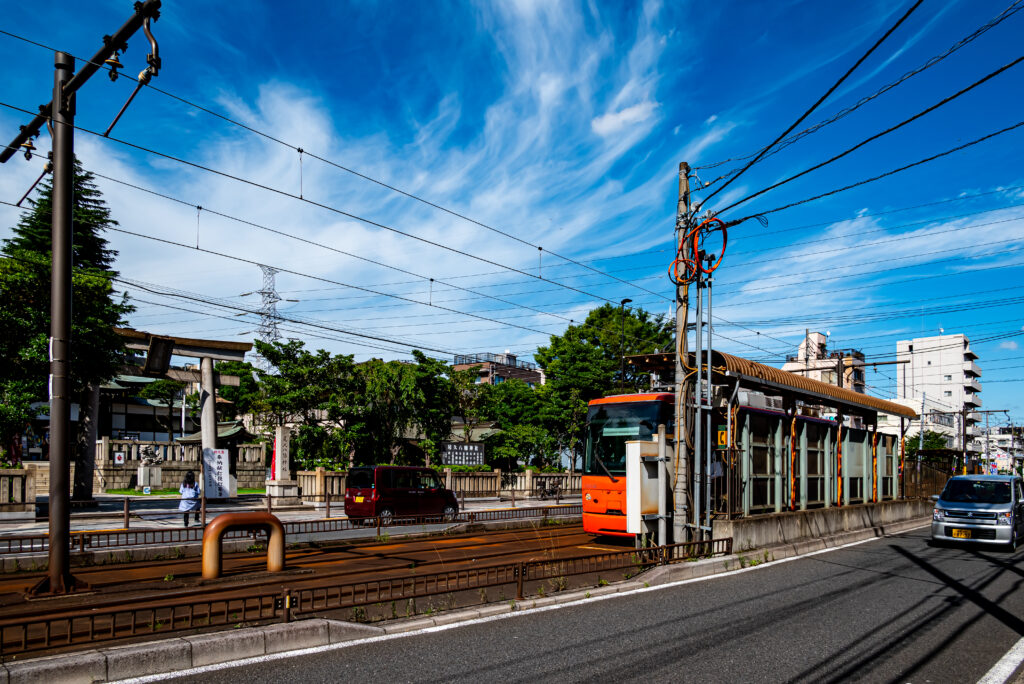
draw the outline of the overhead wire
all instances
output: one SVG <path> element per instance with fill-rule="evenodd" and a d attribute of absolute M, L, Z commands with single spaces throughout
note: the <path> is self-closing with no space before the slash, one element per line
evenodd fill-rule
<path fill-rule="evenodd" d="M 801 177 L 835 162 L 850 154 L 871 142 L 890 134 L 938 109 L 1015 66 L 1024 60 L 1024 55 L 1008 63 L 955 93 L 904 120 L 861 141 L 841 152 L 827 159 L 735 201 L 715 213 L 720 214 L 730 210 L 755 198 Z"/>
<path fill-rule="evenodd" d="M 727 225 L 734 226 L 754 218 L 763 218 L 770 214 L 805 204 L 880 180 L 968 148 L 1017 129 L 1024 126 L 1023 120 L 968 142 L 900 167 L 895 168 L 878 175 L 871 177 L 816 195 L 740 218 L 729 221 Z"/>
<path fill-rule="evenodd" d="M 539 275 L 535 275 L 517 267 L 511 266 L 432 240 L 399 229 L 305 197 L 301 197 L 290 192 L 162 152 L 113 136 L 107 136 L 82 126 L 74 125 L 75 129 L 119 144 L 209 173 L 307 204 L 352 219 L 356 221 L 400 235 L 422 243 L 525 276 L 530 279 L 551 282 Z M 616 303 L 611 299 L 561 283 L 554 283 L 563 288 L 574 291 L 580 294 L 610 303 Z M 0 106 L 27 114 L 33 114 L 29 110 L 1 101 Z"/>
<path fill-rule="evenodd" d="M 834 84 L 795 121 L 782 133 L 737 172 L 716 189 L 703 199 L 696 209 L 697 212 L 713 197 L 726 188 L 750 168 L 764 157 L 767 152 L 787 136 L 819 106 L 901 25 L 921 4 L 923 0 L 916 0 L 912 6 L 839 78 Z"/>
<path fill-rule="evenodd" d="M 226 122 L 295 151 L 300 155 L 300 166 L 303 154 L 328 165 L 421 203 L 477 226 L 523 244 L 537 249 L 564 261 L 651 294 L 656 294 L 651 291 L 593 267 L 583 262 L 546 249 L 539 245 L 439 204 L 414 193 L 402 189 L 321 156 L 307 149 L 292 144 L 203 106 L 147 82 L 142 85 L 184 104 L 216 117 Z M 1 29 L 0 33 L 51 51 L 55 49 L 40 43 Z M 110 70 L 106 64 L 97 64 L 100 68 Z M 300 190 L 299 199 L 304 199 Z M 81 60 L 88 63 L 95 64 L 87 60 Z"/>
<path fill-rule="evenodd" d="M 916 68 L 905 73 L 896 80 L 884 85 L 873 93 L 863 97 L 855 103 L 841 110 L 834 115 L 816 123 L 786 138 L 773 147 L 761 149 L 744 156 L 735 157 L 694 167 L 694 170 L 710 169 L 732 161 L 741 161 L 751 158 L 763 150 L 767 153 L 762 158 L 770 157 L 803 138 L 849 115 L 864 105 L 896 87 L 916 75 L 934 66 L 961 48 L 965 46 L 1023 8 L 1024 0 L 1016 0 L 988 22 L 963 38 L 942 53 L 935 55 Z M 733 169 L 707 184 L 711 185 L 734 174 L 739 169 Z"/>

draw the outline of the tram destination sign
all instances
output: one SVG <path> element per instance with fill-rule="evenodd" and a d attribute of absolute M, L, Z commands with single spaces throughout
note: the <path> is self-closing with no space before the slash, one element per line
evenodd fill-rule
<path fill-rule="evenodd" d="M 479 442 L 444 442 L 442 445 L 442 461 L 443 465 L 452 465 L 467 466 L 484 465 L 484 457 L 485 453 L 484 444 Z"/>

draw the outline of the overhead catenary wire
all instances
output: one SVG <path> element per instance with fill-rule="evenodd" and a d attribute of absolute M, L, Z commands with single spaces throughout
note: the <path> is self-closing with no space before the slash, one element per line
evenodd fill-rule
<path fill-rule="evenodd" d="M 898 28 L 921 4 L 923 0 L 917 0 L 844 74 L 795 121 L 783 132 L 737 172 L 701 201 L 694 213 L 698 212 L 710 199 L 726 188 L 734 181 L 765 156 L 768 151 L 787 136 L 814 111 Z"/>
<path fill-rule="evenodd" d="M 765 216 L 808 203 L 877 181 L 930 162 L 976 145 L 1024 126 L 1024 120 L 1018 122 L 968 142 L 900 167 L 895 168 L 878 175 L 871 177 L 816 195 L 730 221 L 727 225 L 734 226 L 751 219 Z"/>
<path fill-rule="evenodd" d="M 219 170 L 122 139 L 111 136 L 106 136 L 85 127 L 75 125 L 74 129 L 156 156 L 241 183 L 347 217 L 359 222 L 397 234 L 422 243 L 525 276 L 532 279 L 547 282 L 553 282 L 519 268 L 511 266 L 426 238 L 399 229 L 346 211 L 330 205 L 299 196 L 290 192 Z M 561 287 L 596 299 L 615 304 L 614 300 L 561 283 L 555 283 Z M 0 106 L 31 115 L 29 110 L 1 101 Z"/>
<path fill-rule="evenodd" d="M 249 126 L 220 113 L 153 85 L 146 81 L 143 85 L 161 94 L 271 141 L 296 151 L 299 155 L 300 173 L 300 188 L 299 199 L 304 199 L 301 187 L 302 181 L 302 159 L 304 155 L 350 174 L 448 214 L 452 216 L 525 245 L 534 247 L 568 263 L 578 266 L 608 278 L 652 294 L 653 292 L 633 283 L 602 271 L 581 261 L 563 255 L 512 234 L 420 196 L 323 157 L 302 147 L 294 145 L 253 127 Z M 51 51 L 55 49 L 38 42 L 1 29 L 0 33 Z M 106 64 L 97 64 L 98 67 L 109 70 Z M 81 60 L 91 64 L 90 60 Z"/>
<path fill-rule="evenodd" d="M 716 212 L 720 214 L 730 210 L 755 198 L 821 168 L 837 161 L 870 143 L 898 130 L 949 103 L 1015 66 L 1024 60 L 1024 56 L 1020 56 L 964 88 L 904 120 L 861 141 L 841 152 L 827 159 L 755 192 L 742 197 Z"/>
<path fill-rule="evenodd" d="M 695 171 L 717 167 L 732 161 L 742 161 L 750 158 L 762 151 L 766 152 L 763 158 L 770 157 L 803 138 L 847 116 L 869 102 L 900 85 L 909 79 L 936 65 L 946 58 L 982 35 L 1003 21 L 1024 8 L 1024 0 L 1016 0 L 988 22 L 960 40 L 945 51 L 930 58 L 919 66 L 905 73 L 896 80 L 886 84 L 871 94 L 863 97 L 853 104 L 841 110 L 834 115 L 816 123 L 786 138 L 773 147 L 760 149 L 747 155 L 732 158 L 693 167 Z M 732 176 L 739 169 L 733 169 L 708 184 L 712 185 L 716 182 Z"/>

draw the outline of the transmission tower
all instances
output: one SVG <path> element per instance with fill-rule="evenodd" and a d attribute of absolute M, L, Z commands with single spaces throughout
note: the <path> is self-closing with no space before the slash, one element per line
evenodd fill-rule
<path fill-rule="evenodd" d="M 261 297 L 261 304 L 260 311 L 261 319 L 257 332 L 259 339 L 265 343 L 269 344 L 280 339 L 280 333 L 278 327 L 278 314 L 276 305 L 281 299 L 275 288 L 275 276 L 278 270 L 270 266 L 260 265 L 263 276 L 263 286 L 257 292 Z M 271 368 L 270 362 L 261 355 L 256 356 L 256 365 L 268 372 Z"/>

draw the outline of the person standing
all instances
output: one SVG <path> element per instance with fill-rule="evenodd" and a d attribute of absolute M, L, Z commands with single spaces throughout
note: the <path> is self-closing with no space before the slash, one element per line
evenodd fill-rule
<path fill-rule="evenodd" d="M 200 488 L 197 482 L 193 471 L 188 471 L 185 475 L 184 480 L 179 489 L 181 496 L 181 500 L 179 504 L 179 511 L 184 513 L 184 526 L 189 527 L 189 518 L 190 512 L 194 512 L 199 508 L 200 500 Z M 194 516 L 197 524 L 201 524 L 198 512 Z"/>

